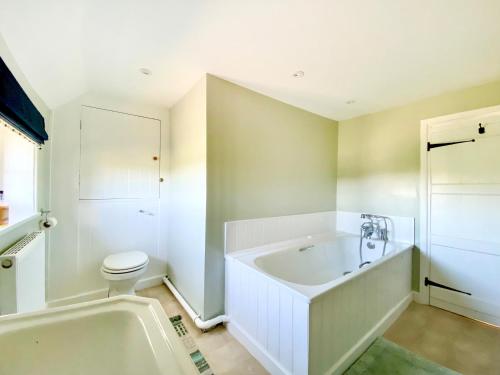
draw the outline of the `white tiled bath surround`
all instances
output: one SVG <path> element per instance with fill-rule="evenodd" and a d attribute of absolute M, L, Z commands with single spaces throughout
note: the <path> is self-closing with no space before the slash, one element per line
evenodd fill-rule
<path fill-rule="evenodd" d="M 360 226 L 363 221 L 360 217 L 361 213 L 337 211 L 328 211 L 301 215 L 294 215 L 256 219 L 233 221 L 225 223 L 225 250 L 226 254 L 272 243 L 296 239 L 310 235 L 340 232 L 359 234 Z M 389 237 L 391 241 L 414 243 L 414 218 L 389 216 Z"/>
<path fill-rule="evenodd" d="M 329 211 L 310 214 L 274 217 L 227 222 L 225 226 L 225 248 L 226 254 L 245 249 L 307 236 L 307 235 L 320 234 L 328 232 L 335 232 L 337 213 L 334 211 Z"/>

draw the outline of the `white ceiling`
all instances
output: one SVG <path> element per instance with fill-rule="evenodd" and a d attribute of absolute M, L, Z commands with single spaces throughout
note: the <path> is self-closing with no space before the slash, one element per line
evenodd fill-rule
<path fill-rule="evenodd" d="M 97 90 L 162 106 L 172 106 L 206 71 L 288 103 L 334 119 L 343 119 L 392 107 L 444 92 L 500 79 L 500 0 L 253 0 L 0 0 L 0 31 L 22 70 L 42 98 L 53 108 L 89 90 Z M 141 67 L 149 67 L 154 75 L 147 77 L 138 72 Z M 304 70 L 305 76 L 300 79 L 291 77 L 296 70 Z M 350 105 L 344 103 L 352 98 L 357 102 Z"/>

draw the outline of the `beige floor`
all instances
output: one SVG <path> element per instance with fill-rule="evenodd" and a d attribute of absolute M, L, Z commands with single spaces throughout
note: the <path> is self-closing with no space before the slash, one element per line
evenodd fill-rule
<path fill-rule="evenodd" d="M 213 371 L 217 375 L 235 375 L 258 374 L 268 374 L 266 370 L 260 365 L 244 347 L 231 336 L 223 326 L 219 326 L 212 330 L 203 334 L 194 326 L 192 322 L 170 291 L 164 285 L 139 291 L 137 294 L 145 297 L 155 298 L 159 300 L 168 316 L 181 315 L 188 331 L 195 341 L 201 351 L 204 355 Z"/>
<path fill-rule="evenodd" d="M 500 375 L 500 328 L 493 327 L 434 307 L 412 303 L 409 307 L 389 329 L 385 334 L 384 337 L 428 359 L 466 375 Z"/>
<path fill-rule="evenodd" d="M 489 326 L 434 307 L 412 303 L 409 307 L 384 335 L 388 339 L 428 359 L 467 375 L 500 375 L 500 329 Z M 219 375 L 230 374 L 240 375 L 253 374 L 268 374 L 265 370 L 226 330 L 222 325 L 206 333 L 202 334 L 194 325 L 170 291 L 164 285 L 137 292 L 142 296 L 159 299 L 168 316 L 181 314 L 188 330 L 209 363 L 215 374 Z"/>

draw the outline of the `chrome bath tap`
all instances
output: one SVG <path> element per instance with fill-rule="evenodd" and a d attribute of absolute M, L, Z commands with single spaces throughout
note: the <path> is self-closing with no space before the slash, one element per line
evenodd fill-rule
<path fill-rule="evenodd" d="M 360 263 L 359 268 L 371 263 L 370 261 L 363 261 L 363 239 L 372 240 L 381 240 L 385 243 L 383 245 L 382 256 L 386 255 L 385 254 L 386 247 L 388 240 L 388 225 L 386 221 L 390 219 L 384 216 L 368 214 L 361 214 L 361 218 L 368 220 L 361 225 L 360 230 L 360 240 L 359 249 Z M 376 246 L 373 242 L 368 242 L 368 249 L 374 249 Z M 382 228 L 381 223 L 384 223 L 383 227 Z"/>
<path fill-rule="evenodd" d="M 384 216 L 375 215 L 367 214 L 361 214 L 361 218 L 369 220 L 361 225 L 361 237 L 366 239 L 381 240 L 387 243 L 388 239 L 388 227 L 387 222 L 388 218 Z M 381 227 L 380 222 L 384 223 L 384 227 Z"/>

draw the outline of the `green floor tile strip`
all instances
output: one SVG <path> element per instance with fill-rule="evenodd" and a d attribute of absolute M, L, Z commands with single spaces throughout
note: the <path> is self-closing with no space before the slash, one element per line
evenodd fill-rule
<path fill-rule="evenodd" d="M 440 375 L 458 375 L 460 374 L 449 369 L 427 360 L 383 338 L 378 338 L 358 360 L 348 369 L 344 375 Z"/>
<path fill-rule="evenodd" d="M 191 358 L 198 370 L 201 375 L 213 375 L 213 373 L 202 353 L 198 349 L 194 341 L 188 332 L 185 326 L 182 321 L 182 317 L 179 315 L 177 315 L 169 318 L 176 332 L 183 343 Z"/>

